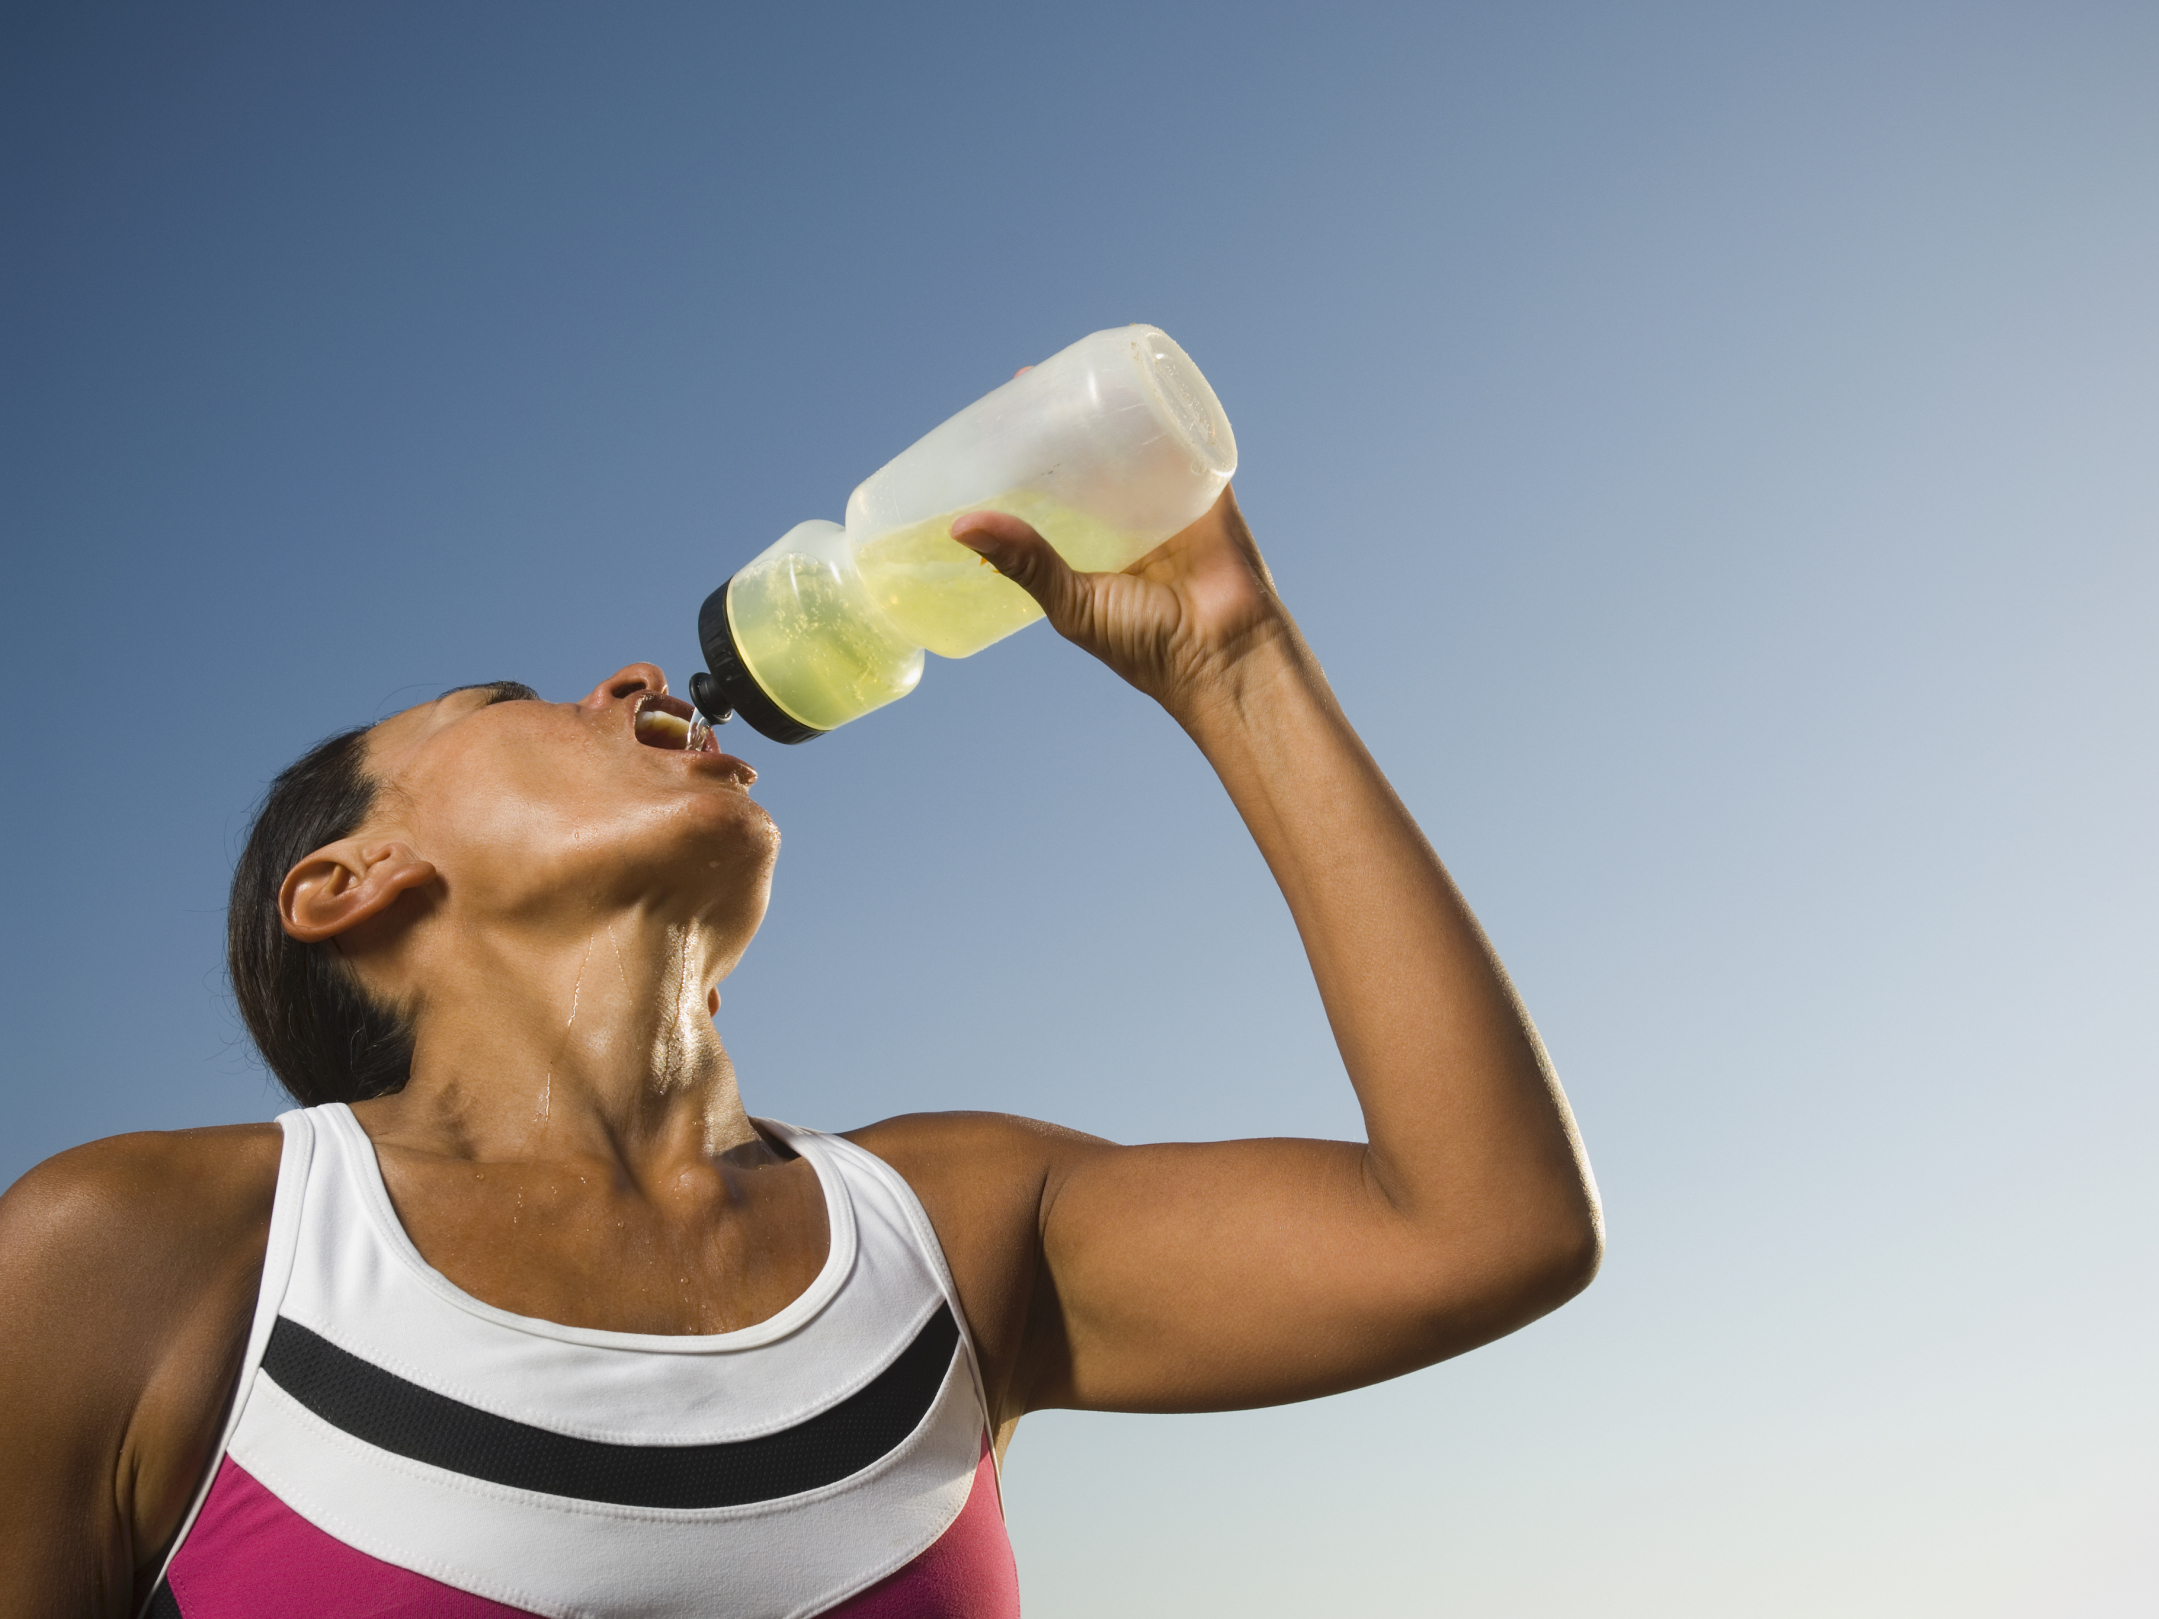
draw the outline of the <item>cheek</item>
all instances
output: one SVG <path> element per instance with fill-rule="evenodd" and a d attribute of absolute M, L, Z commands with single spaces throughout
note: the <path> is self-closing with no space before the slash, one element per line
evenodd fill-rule
<path fill-rule="evenodd" d="M 714 785 L 694 785 L 642 774 L 607 750 L 576 738 L 549 738 L 549 746 L 526 746 L 514 734 L 486 747 L 469 747 L 411 784 L 429 858 L 482 909 L 517 909 L 628 879 L 641 885 L 661 876 L 666 885 L 704 891 L 728 909 L 761 915 L 779 842 L 779 831 L 763 808 L 745 794 Z"/>
<path fill-rule="evenodd" d="M 525 881 L 558 879 L 563 862 L 578 863 L 582 851 L 620 837 L 623 804 L 609 804 L 589 749 L 559 746 L 544 749 L 500 745 L 468 748 L 440 761 L 409 788 L 415 823 L 428 855 L 448 874 L 470 881 L 492 879 L 520 888 Z"/>

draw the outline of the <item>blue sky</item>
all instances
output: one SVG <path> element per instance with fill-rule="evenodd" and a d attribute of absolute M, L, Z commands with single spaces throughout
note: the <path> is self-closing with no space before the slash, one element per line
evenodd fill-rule
<path fill-rule="evenodd" d="M 1105 324 L 1157 322 L 1208 371 L 1238 430 L 1244 508 L 1346 705 L 1481 912 L 1556 1054 L 1606 1191 L 1612 1255 L 1589 1295 L 1521 1336 L 1398 1383 L 1304 1408 L 1201 1419 L 1034 1417 L 1013 1447 L 1007 1491 L 1030 1615 L 2129 1616 L 2159 1580 L 2151 1176 L 2159 549 L 2159 14 L 2138 5 L 586 7 L 464 4 L 348 7 L 13 5 L 1 21 L 7 617 L 4 1176 L 96 1134 L 275 1113 L 221 985 L 222 892 L 250 804 L 314 737 L 458 683 L 510 676 L 567 697 L 634 657 L 690 674 L 697 601 L 732 568 L 1011 371 Z M 1128 1139 L 1355 1131 L 1355 1116 L 1284 911 L 1212 779 L 1174 726 L 1039 628 L 961 664 L 936 661 L 906 702 L 800 750 L 737 737 L 787 838 L 774 912 L 719 1018 L 757 1111 L 835 1129 L 916 1107 L 1000 1107 Z"/>

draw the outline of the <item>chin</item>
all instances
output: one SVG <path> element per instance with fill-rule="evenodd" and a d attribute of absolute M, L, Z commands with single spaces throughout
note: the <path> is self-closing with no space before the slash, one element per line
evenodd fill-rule
<path fill-rule="evenodd" d="M 734 793 L 708 802 L 704 807 L 707 830 L 703 835 L 713 843 L 724 846 L 735 859 L 747 861 L 761 861 L 768 871 L 780 845 L 780 831 L 765 808 L 745 793 Z"/>
<path fill-rule="evenodd" d="M 721 937 L 736 941 L 730 955 L 729 971 L 760 927 L 769 905 L 774 848 L 763 861 L 729 870 L 717 870 L 707 863 L 702 872 L 705 896 L 698 908 L 704 919 Z"/>
<path fill-rule="evenodd" d="M 712 817 L 674 864 L 686 887 L 704 890 L 732 908 L 754 909 L 756 918 L 763 914 L 781 841 L 778 827 L 762 807 L 745 796 L 719 808 L 726 812 Z"/>

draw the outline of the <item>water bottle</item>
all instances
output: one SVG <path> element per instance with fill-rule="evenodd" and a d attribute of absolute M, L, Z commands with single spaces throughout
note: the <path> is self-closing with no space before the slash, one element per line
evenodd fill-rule
<path fill-rule="evenodd" d="M 711 594 L 700 609 L 699 636 L 709 671 L 691 677 L 691 698 L 713 724 L 738 713 L 757 731 L 781 743 L 805 742 L 908 694 L 921 678 L 925 650 L 950 658 L 967 657 L 1043 616 L 1034 599 L 948 535 L 951 522 L 968 511 L 995 509 L 1026 519 L 1076 570 L 1120 571 L 1208 510 L 1236 469 L 1236 448 L 1229 422 L 1204 376 L 1180 347 L 1156 326 L 1134 325 L 1094 333 L 1009 381 L 933 430 L 853 490 L 843 525 L 821 520 L 798 524 Z"/>

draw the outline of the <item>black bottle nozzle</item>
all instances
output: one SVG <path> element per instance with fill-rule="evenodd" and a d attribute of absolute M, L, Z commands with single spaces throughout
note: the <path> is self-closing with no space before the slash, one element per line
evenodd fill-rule
<path fill-rule="evenodd" d="M 690 676 L 689 691 L 692 701 L 711 725 L 725 724 L 734 717 L 734 711 L 719 691 L 717 683 L 707 671 L 699 670 Z"/>

